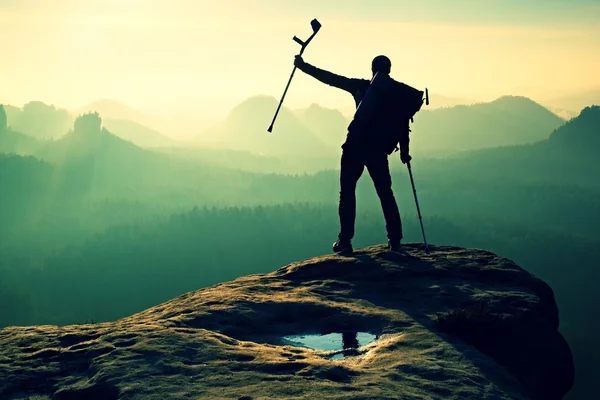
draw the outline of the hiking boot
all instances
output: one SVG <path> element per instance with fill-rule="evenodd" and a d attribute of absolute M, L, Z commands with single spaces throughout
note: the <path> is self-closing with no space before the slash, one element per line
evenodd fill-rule
<path fill-rule="evenodd" d="M 388 240 L 388 250 L 394 252 L 399 253 L 401 250 L 400 240 Z"/>
<path fill-rule="evenodd" d="M 351 253 L 353 250 L 352 246 L 351 241 L 341 240 L 337 240 L 333 245 L 333 251 L 336 253 Z"/>

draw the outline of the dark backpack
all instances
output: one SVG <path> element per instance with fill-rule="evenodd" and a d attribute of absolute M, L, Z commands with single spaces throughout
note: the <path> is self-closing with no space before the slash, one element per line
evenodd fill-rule
<path fill-rule="evenodd" d="M 408 143 L 409 127 L 409 122 L 413 120 L 414 116 L 422 107 L 424 100 L 424 92 L 403 83 L 396 81 L 387 75 L 377 73 L 372 80 L 363 98 L 356 111 L 353 119 L 348 128 L 349 136 L 360 142 L 361 145 L 377 151 L 385 151 L 386 155 L 398 150 L 398 144 L 404 140 Z"/>
<path fill-rule="evenodd" d="M 397 99 L 397 106 L 398 117 L 396 121 L 397 125 L 385 132 L 384 143 L 386 153 L 389 154 L 399 150 L 398 144 L 404 140 L 408 143 L 410 130 L 409 125 L 409 121 L 414 123 L 414 116 L 421 108 L 424 102 L 424 92 L 398 81 L 396 85 L 398 90 Z"/>

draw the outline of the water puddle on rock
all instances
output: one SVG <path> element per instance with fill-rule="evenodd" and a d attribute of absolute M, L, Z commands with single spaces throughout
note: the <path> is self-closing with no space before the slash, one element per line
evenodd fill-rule
<path fill-rule="evenodd" d="M 365 332 L 347 332 L 343 333 L 315 334 L 294 335 L 283 336 L 283 344 L 292 346 L 303 347 L 324 351 L 323 356 L 330 359 L 341 359 L 347 357 L 357 356 L 365 353 L 359 349 L 377 340 L 380 336 Z"/>

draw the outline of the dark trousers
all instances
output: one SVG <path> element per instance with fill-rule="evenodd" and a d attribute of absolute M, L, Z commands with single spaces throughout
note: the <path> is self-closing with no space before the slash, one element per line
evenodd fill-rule
<path fill-rule="evenodd" d="M 392 241 L 398 241 L 402 239 L 402 228 L 400 214 L 392 189 L 392 184 L 387 154 L 381 153 L 369 154 L 356 149 L 344 149 L 341 159 L 340 188 L 339 210 L 340 226 L 339 240 L 349 240 L 353 239 L 356 211 L 356 198 L 355 193 L 357 183 L 366 167 L 373 182 L 381 203 L 386 223 L 387 237 Z"/>

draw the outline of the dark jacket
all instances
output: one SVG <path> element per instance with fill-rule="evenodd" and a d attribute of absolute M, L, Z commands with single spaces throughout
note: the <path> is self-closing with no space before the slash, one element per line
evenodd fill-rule
<path fill-rule="evenodd" d="M 305 62 L 297 67 L 307 74 L 328 85 L 341 89 L 350 93 L 353 96 L 357 109 L 370 84 L 370 80 L 355 78 L 349 78 L 339 75 L 330 72 L 316 67 L 308 63 Z M 407 119 L 405 128 L 403 127 L 399 136 L 400 151 L 404 154 L 408 154 L 409 148 L 409 128 Z M 348 142 L 348 137 L 346 141 L 342 147 L 346 146 Z"/>

